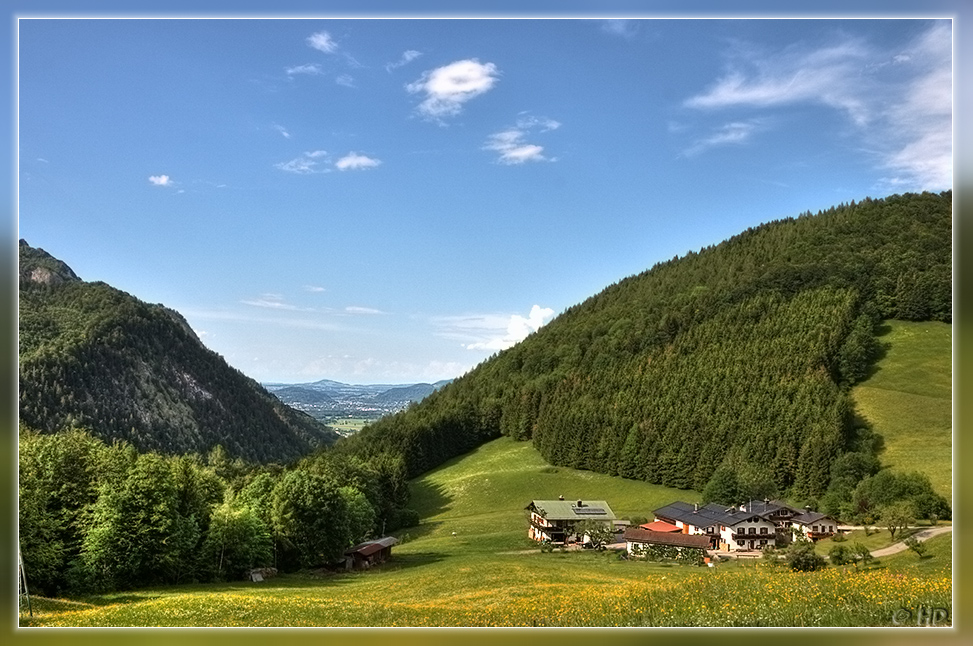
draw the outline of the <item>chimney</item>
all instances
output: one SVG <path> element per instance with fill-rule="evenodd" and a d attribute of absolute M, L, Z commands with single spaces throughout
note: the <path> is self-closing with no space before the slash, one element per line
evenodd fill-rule
<path fill-rule="evenodd" d="M 577 503 L 577 507 L 583 507 L 583 502 L 582 500 L 578 500 Z"/>
<path fill-rule="evenodd" d="M 694 513 L 697 512 L 698 512 L 698 503 L 694 503 Z"/>

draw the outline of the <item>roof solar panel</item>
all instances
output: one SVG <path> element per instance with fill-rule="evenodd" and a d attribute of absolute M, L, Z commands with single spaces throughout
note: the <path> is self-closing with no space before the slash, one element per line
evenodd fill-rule
<path fill-rule="evenodd" d="M 580 508 L 576 507 L 574 510 L 576 514 L 583 515 L 605 515 L 607 511 L 603 508 L 593 507 L 586 507 Z"/>

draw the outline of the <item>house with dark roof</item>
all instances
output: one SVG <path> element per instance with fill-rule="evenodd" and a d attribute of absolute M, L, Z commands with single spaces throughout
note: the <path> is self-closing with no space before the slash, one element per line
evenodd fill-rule
<path fill-rule="evenodd" d="M 822 513 L 808 510 L 803 513 L 796 516 L 791 519 L 791 525 L 794 529 L 795 533 L 802 535 L 812 541 L 833 536 L 837 528 L 837 522 L 832 518 Z"/>
<path fill-rule="evenodd" d="M 738 506 L 710 503 L 701 507 L 698 503 L 688 503 L 677 501 L 654 511 L 656 520 L 671 523 L 679 528 L 684 534 L 708 536 L 712 547 L 725 551 L 757 550 L 790 540 L 793 520 L 805 513 L 780 501 L 766 500 L 751 500 Z M 807 530 L 813 534 L 822 528 L 819 518 L 814 518 Z"/>
<path fill-rule="evenodd" d="M 664 522 L 676 526 L 683 534 L 707 536 L 710 540 L 712 547 L 716 547 L 719 534 L 720 520 L 724 518 L 728 510 L 726 506 L 713 503 L 701 506 L 697 503 L 686 503 L 679 500 L 654 511 L 656 522 Z"/>
<path fill-rule="evenodd" d="M 528 535 L 531 539 L 541 542 L 566 543 L 573 539 L 585 542 L 591 539 L 587 536 L 577 536 L 576 526 L 585 521 L 597 521 L 605 524 L 606 528 L 610 529 L 616 517 L 607 502 L 603 500 L 574 500 L 568 501 L 560 499 L 558 500 L 534 500 L 525 508 L 529 514 L 529 524 Z"/>

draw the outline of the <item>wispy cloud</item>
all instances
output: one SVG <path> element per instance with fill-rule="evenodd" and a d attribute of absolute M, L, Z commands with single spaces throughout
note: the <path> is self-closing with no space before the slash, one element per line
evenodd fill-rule
<path fill-rule="evenodd" d="M 343 171 L 348 170 L 362 170 L 376 167 L 381 164 L 380 160 L 361 155 L 355 152 L 351 152 L 342 158 L 335 163 L 335 167 L 339 170 Z"/>
<path fill-rule="evenodd" d="M 149 176 L 148 181 L 155 186 L 170 187 L 174 186 L 174 183 L 168 175 L 162 174 L 162 175 Z"/>
<path fill-rule="evenodd" d="M 276 169 L 297 174 L 315 174 L 332 172 L 336 167 L 339 171 L 354 170 L 363 170 L 376 167 L 382 163 L 380 160 L 354 152 L 350 152 L 332 164 L 331 158 L 325 150 L 305 151 L 298 157 L 288 161 L 275 164 Z"/>
<path fill-rule="evenodd" d="M 499 72 L 493 63 L 481 63 L 476 59 L 468 59 L 454 62 L 424 73 L 419 79 L 406 86 L 408 92 L 416 94 L 425 94 L 424 98 L 417 108 L 418 112 L 425 117 L 436 120 L 457 115 L 462 111 L 463 104 L 493 88 L 499 77 Z"/>
<path fill-rule="evenodd" d="M 257 307 L 282 312 L 278 315 L 260 315 L 252 314 L 250 310 L 243 311 L 227 310 L 196 310 L 189 308 L 184 308 L 179 311 L 191 321 L 204 320 L 227 321 L 280 327 L 333 331 L 340 331 L 344 328 L 337 323 L 319 320 L 305 317 L 301 318 L 289 313 L 284 315 L 283 311 L 293 311 L 298 308 L 277 307 L 262 305 L 254 305 Z M 241 301 L 246 304 L 253 304 L 246 301 Z M 260 302 L 259 298 L 254 302 Z"/>
<path fill-rule="evenodd" d="M 747 143 L 758 129 L 759 121 L 755 120 L 741 122 L 726 123 L 709 136 L 699 140 L 683 152 L 683 156 L 692 156 L 714 147 L 728 145 L 741 145 Z"/>
<path fill-rule="evenodd" d="M 280 125 L 276 124 L 272 124 L 272 127 L 277 131 L 285 138 L 290 139 L 291 135 L 286 129 L 286 128 Z"/>
<path fill-rule="evenodd" d="M 270 293 L 263 294 L 256 298 L 244 300 L 240 301 L 244 304 L 257 307 L 281 310 L 289 310 L 294 311 L 299 309 L 297 306 L 286 303 L 283 295 Z"/>
<path fill-rule="evenodd" d="M 335 83 L 342 86 L 352 88 L 356 87 L 354 78 L 348 74 L 339 74 L 335 79 Z"/>
<path fill-rule="evenodd" d="M 862 68 L 869 59 L 869 52 L 862 42 L 848 40 L 831 46 L 810 50 L 800 46 L 792 46 L 780 52 L 756 52 L 746 47 L 734 57 L 729 70 L 704 93 L 687 99 L 685 103 L 689 108 L 716 109 L 738 106 L 770 107 L 809 102 L 822 104 L 844 111 L 856 124 L 865 125 L 871 116 L 861 93 L 860 77 Z"/>
<path fill-rule="evenodd" d="M 890 145 L 884 156 L 884 165 L 895 174 L 885 179 L 889 185 L 910 188 L 942 189 L 952 187 L 952 73 L 951 32 L 948 24 L 938 24 L 920 37 L 905 51 L 898 55 L 896 67 L 909 67 L 915 72 L 906 85 L 900 100 L 892 104 L 887 113 Z"/>
<path fill-rule="evenodd" d="M 299 75 L 317 75 L 324 74 L 319 64 L 305 64 L 297 66 L 286 68 L 285 69 L 286 74 L 290 76 Z"/>
<path fill-rule="evenodd" d="M 389 63 L 385 65 L 386 71 L 390 72 L 395 69 L 402 67 L 406 65 L 422 55 L 422 53 L 416 50 L 407 50 L 402 55 L 398 61 Z"/>
<path fill-rule="evenodd" d="M 543 155 L 544 148 L 537 144 L 527 142 L 528 135 L 546 132 L 559 128 L 561 124 L 553 119 L 523 114 L 518 118 L 515 126 L 490 135 L 482 148 L 499 153 L 497 161 L 503 164 L 511 165 L 520 164 L 530 161 L 556 161 L 556 159 Z"/>
<path fill-rule="evenodd" d="M 624 19 L 608 19 L 602 21 L 601 26 L 602 31 L 618 36 L 631 37 L 637 33 L 639 24 L 637 21 Z"/>
<path fill-rule="evenodd" d="M 327 153 L 323 150 L 317 150 L 305 152 L 300 156 L 287 162 L 275 163 L 275 167 L 281 170 L 298 174 L 304 174 L 323 173 L 330 172 L 330 168 L 321 165 L 327 162 Z"/>
<path fill-rule="evenodd" d="M 316 293 L 321 293 L 327 291 L 325 287 L 313 285 L 305 285 L 304 287 L 305 291 Z"/>
<path fill-rule="evenodd" d="M 459 377 L 473 367 L 456 362 L 438 361 L 419 362 L 396 360 L 387 358 L 363 357 L 346 354 L 318 356 L 298 366 L 295 380 L 320 379 L 322 376 L 343 381 L 356 383 L 364 378 L 370 383 L 376 379 L 385 379 L 394 383 L 407 382 L 411 383 L 432 382 Z"/>
<path fill-rule="evenodd" d="M 306 43 L 311 47 L 325 53 L 333 53 L 338 49 L 338 45 L 327 31 L 320 31 L 306 38 Z"/>
<path fill-rule="evenodd" d="M 380 315 L 385 313 L 380 310 L 376 309 L 367 307 L 357 306 L 347 306 L 344 311 L 349 314 L 358 315 Z"/>
<path fill-rule="evenodd" d="M 881 49 L 863 40 L 845 37 L 825 46 L 809 47 L 806 43 L 796 44 L 776 52 L 738 44 L 731 54 L 726 72 L 703 92 L 687 99 L 683 105 L 696 110 L 716 111 L 731 108 L 769 109 L 812 104 L 827 106 L 844 115 L 862 140 L 862 148 L 872 151 L 877 168 L 892 174 L 882 179 L 885 185 L 913 190 L 935 190 L 952 187 L 952 56 L 951 23 L 939 20 L 907 46 L 896 50 Z M 755 120 L 738 120 L 711 136 L 697 142 L 688 150 L 698 152 L 710 146 L 748 141 L 757 131 Z"/>
<path fill-rule="evenodd" d="M 466 349 L 480 351 L 497 351 L 509 348 L 526 338 L 529 334 L 536 331 L 550 320 L 555 312 L 551 309 L 534 305 L 526 317 L 518 314 L 508 315 L 489 314 L 485 315 L 478 314 L 437 318 L 432 321 L 439 329 L 439 336 L 460 341 Z"/>

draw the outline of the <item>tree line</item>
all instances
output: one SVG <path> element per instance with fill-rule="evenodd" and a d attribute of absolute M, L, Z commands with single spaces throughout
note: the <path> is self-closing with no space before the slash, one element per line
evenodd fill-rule
<path fill-rule="evenodd" d="M 406 507 L 408 492 L 404 465 L 398 456 L 382 455 L 367 461 L 352 457 L 322 454 L 289 465 L 248 463 L 218 446 L 205 455 L 191 453 L 176 456 L 137 451 L 130 443 L 118 441 L 108 444 L 84 430 L 72 429 L 56 434 L 43 434 L 21 427 L 19 439 L 19 544 L 31 591 L 46 595 L 127 589 L 138 586 L 241 579 L 252 568 L 271 567 L 284 571 L 330 566 L 341 561 L 345 549 L 369 537 L 416 523 L 418 514 Z"/>

